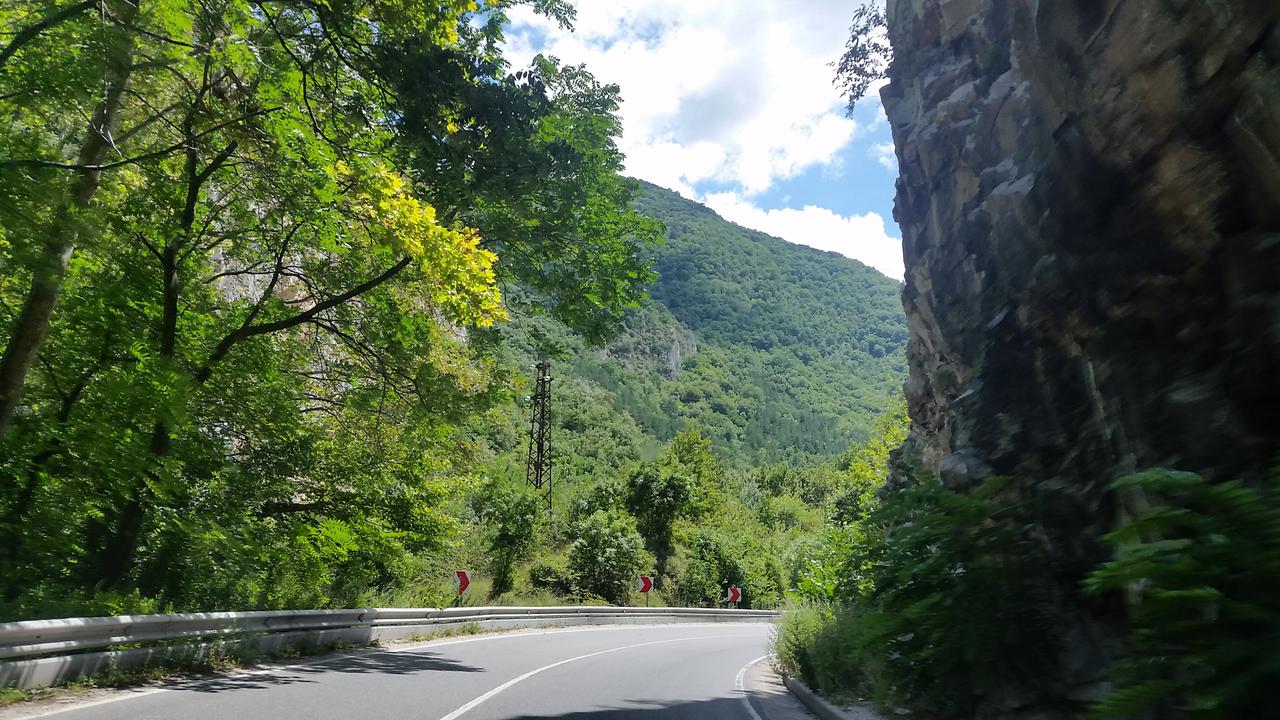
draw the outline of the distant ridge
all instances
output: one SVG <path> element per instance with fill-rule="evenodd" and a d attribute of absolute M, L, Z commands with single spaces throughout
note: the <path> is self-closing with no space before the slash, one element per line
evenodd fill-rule
<path fill-rule="evenodd" d="M 643 307 L 628 316 L 625 331 L 605 348 L 591 348 L 560 324 L 544 316 L 519 318 L 503 329 L 517 363 L 527 366 L 537 354 L 557 353 L 556 418 L 557 453 L 565 473 L 586 477 L 644 456 L 682 430 L 696 428 L 713 441 L 721 457 L 740 467 L 782 460 L 814 462 L 830 458 L 865 437 L 875 417 L 901 389 L 905 374 L 906 325 L 900 302 L 900 283 L 851 258 L 785 241 L 729 222 L 709 208 L 646 182 L 636 207 L 667 225 L 668 241 L 654 250 L 653 262 L 660 275 Z"/>

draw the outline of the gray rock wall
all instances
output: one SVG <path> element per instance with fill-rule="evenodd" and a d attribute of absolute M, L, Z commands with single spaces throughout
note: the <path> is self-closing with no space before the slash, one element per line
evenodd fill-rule
<path fill-rule="evenodd" d="M 903 298 L 911 332 L 907 394 L 914 426 L 900 457 L 962 489 L 992 473 L 1015 477 L 1027 492 L 1062 586 L 1063 694 L 1082 699 L 1097 691 L 1097 675 L 1117 651 L 1123 609 L 1096 606 L 1078 596 L 1078 580 L 1103 556 L 1093 539 L 1113 526 L 1121 512 L 1104 490 L 1114 477 L 1144 467 L 1178 467 L 1220 478 L 1261 476 L 1280 453 L 1280 0 L 888 0 L 888 12 L 896 59 L 883 94 L 902 168 L 895 215 L 902 228 L 907 272 Z M 901 469 L 892 482 L 910 481 Z"/>

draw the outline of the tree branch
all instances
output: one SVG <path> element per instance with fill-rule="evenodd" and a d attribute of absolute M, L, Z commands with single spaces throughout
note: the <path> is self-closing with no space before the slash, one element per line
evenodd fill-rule
<path fill-rule="evenodd" d="M 134 157 L 109 163 L 93 164 L 85 164 L 63 163 L 31 159 L 0 162 L 0 168 L 19 166 L 32 166 L 81 171 L 101 171 L 143 162 L 165 156 L 186 148 L 193 142 L 225 128 L 258 116 L 278 111 L 282 107 L 273 107 L 255 111 L 223 122 L 166 147 Z"/>
<path fill-rule="evenodd" d="M 135 236 L 155 258 L 163 263 L 163 257 L 159 250 L 151 243 L 148 240 L 145 235 L 139 233 Z"/>
<path fill-rule="evenodd" d="M 115 138 L 116 144 L 120 144 L 125 142 L 134 135 L 158 121 L 165 119 L 166 114 L 178 108 L 181 103 L 175 102 L 167 107 L 156 112 L 146 119 L 140 122 Z"/>
<path fill-rule="evenodd" d="M 196 180 L 197 185 L 203 185 L 211 175 L 227 162 L 238 147 L 238 142 L 233 141 L 227 146 L 197 175 Z"/>
<path fill-rule="evenodd" d="M 0 51 L 0 68 L 4 65 L 17 51 L 37 37 L 43 32 L 74 17 L 95 5 L 97 0 L 83 0 L 83 1 L 64 8 L 53 13 L 44 19 L 16 33 L 11 42 Z"/>
<path fill-rule="evenodd" d="M 202 384 L 212 373 L 214 366 L 224 358 L 236 344 L 244 340 L 260 335 L 268 334 L 298 326 L 311 320 L 326 310 L 343 304 L 391 280 L 412 262 L 412 256 L 406 256 L 397 263 L 379 275 L 356 286 L 338 295 L 318 303 L 309 309 L 286 318 L 268 323 L 252 324 L 263 303 L 259 304 L 240 327 L 223 338 L 204 364 L 195 374 L 196 384 Z"/>
<path fill-rule="evenodd" d="M 230 270 L 217 273 L 203 280 L 203 284 L 209 284 L 215 282 L 221 278 L 246 275 L 265 275 L 269 272 L 259 272 L 258 268 L 263 267 L 264 261 L 259 261 L 238 270 Z M 271 271 L 271 274 L 278 274 L 278 271 Z"/>
<path fill-rule="evenodd" d="M 193 44 L 179 39 L 156 33 L 134 25 L 108 12 L 105 16 L 115 24 L 124 29 L 135 32 L 159 41 L 166 43 L 188 48 L 195 50 L 208 51 L 208 46 L 201 44 Z"/>

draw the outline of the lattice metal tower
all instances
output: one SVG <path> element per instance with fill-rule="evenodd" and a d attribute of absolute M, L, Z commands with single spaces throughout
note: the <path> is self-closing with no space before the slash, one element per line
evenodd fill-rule
<path fill-rule="evenodd" d="M 552 463 L 550 429 L 550 362 L 544 361 L 536 365 L 537 373 L 535 390 L 531 398 L 531 424 L 528 456 L 526 468 L 526 478 L 529 485 L 544 497 L 548 514 L 552 508 L 551 482 L 552 478 Z"/>

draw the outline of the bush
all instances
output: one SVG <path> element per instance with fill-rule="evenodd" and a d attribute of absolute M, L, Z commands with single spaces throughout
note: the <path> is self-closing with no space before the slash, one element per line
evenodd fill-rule
<path fill-rule="evenodd" d="M 155 599 L 142 597 L 137 591 L 117 592 L 98 590 L 72 589 L 56 586 L 38 586 L 29 590 L 11 601 L 0 602 L 0 621 L 13 621 L 73 617 L 81 617 L 146 614 L 173 612 L 172 608 L 161 604 Z"/>
<path fill-rule="evenodd" d="M 954 493 L 935 481 L 922 481 L 889 497 L 869 518 L 868 537 L 862 544 L 866 565 L 851 565 L 843 587 L 855 593 L 853 619 L 858 629 L 858 642 L 867 648 L 877 696 L 882 701 L 925 708 L 943 714 L 972 715 L 992 690 L 1020 692 L 1028 702 L 1037 694 L 1044 679 L 1053 676 L 1057 645 L 1052 619 L 1053 585 L 1040 550 L 1022 516 L 1021 501 L 1002 479 L 993 478 L 967 494 Z"/>
<path fill-rule="evenodd" d="M 593 486 L 589 489 L 576 495 L 573 500 L 570 509 L 570 518 L 574 523 L 585 519 L 596 512 L 622 510 L 624 506 L 624 501 L 627 495 L 626 486 L 621 481 L 613 479 L 606 479 Z"/>
<path fill-rule="evenodd" d="M 559 596 L 569 596 L 574 594 L 573 579 L 571 574 L 566 568 L 546 562 L 538 562 L 531 566 L 529 570 L 530 585 L 535 588 L 548 591 Z"/>
<path fill-rule="evenodd" d="M 739 608 L 772 608 L 781 603 L 784 589 L 783 571 L 773 553 L 747 538 L 710 531 L 699 531 L 693 540 L 682 570 L 677 578 L 674 596 L 681 605 L 711 607 L 721 605 L 730 585 L 741 587 L 742 596 Z"/>
<path fill-rule="evenodd" d="M 817 602 L 795 602 L 789 604 L 775 627 L 773 641 L 773 651 L 781 668 L 787 673 L 802 680 L 812 688 L 824 690 L 819 683 L 813 655 L 818 637 L 832 625 L 832 614 L 829 604 Z"/>
<path fill-rule="evenodd" d="M 841 597 L 851 597 L 860 590 L 845 588 L 844 583 L 855 574 L 847 569 L 846 565 L 854 559 L 854 539 L 863 537 L 859 526 L 839 526 L 830 528 L 821 536 L 803 538 L 795 543 L 788 554 L 788 569 L 790 586 L 794 595 L 800 598 L 829 604 Z"/>
<path fill-rule="evenodd" d="M 1134 656 L 1114 671 L 1118 686 L 1097 705 L 1098 714 L 1109 717 L 1132 716 L 1151 710 L 1204 720 L 1257 717 L 1262 708 L 1275 706 L 1274 689 L 1280 682 L 1280 661 L 1276 645 L 1280 637 L 1280 471 L 1258 490 L 1236 481 L 1213 485 L 1194 474 L 1154 469 L 1118 480 L 1113 486 L 1123 496 L 1142 496 L 1151 508 L 1105 538 L 1116 547 L 1116 558 L 1097 569 L 1085 583 L 1091 593 L 1123 591 L 1129 593 Z"/>
<path fill-rule="evenodd" d="M 639 574 L 653 566 L 654 557 L 644 549 L 644 542 L 636 529 L 634 519 L 622 513 L 598 511 L 576 525 L 576 538 L 571 544 L 569 552 L 569 568 L 575 588 L 581 592 L 598 596 L 613 604 L 621 604 L 625 601 Z"/>
<path fill-rule="evenodd" d="M 475 503 L 476 514 L 487 526 L 487 554 L 493 573 L 493 583 L 490 598 L 508 592 L 514 587 L 514 571 L 516 562 L 527 557 L 534 547 L 541 506 L 540 499 L 525 487 L 508 487 L 493 484 L 477 497 Z"/>
<path fill-rule="evenodd" d="M 880 703 L 946 716 L 972 716 L 993 690 L 1021 689 L 1023 695 L 1034 696 L 1043 678 L 1052 676 L 1056 645 L 1049 614 L 1052 584 L 1026 523 L 1019 521 L 1020 503 L 1002 482 L 993 479 L 967 495 L 952 492 L 933 481 L 924 481 L 891 495 L 862 524 L 831 533 L 823 545 L 807 549 L 810 561 L 822 567 L 796 567 L 800 590 L 809 598 L 798 605 L 797 618 L 787 617 L 775 643 L 783 665 L 828 694 L 870 694 Z"/>
<path fill-rule="evenodd" d="M 805 531 L 813 531 L 822 527 L 824 519 L 822 511 L 809 505 L 798 496 L 786 495 L 766 497 L 759 513 L 761 522 L 772 529 L 782 531 L 793 529 L 799 529 Z"/>
<path fill-rule="evenodd" d="M 875 693 L 874 680 L 878 666 L 877 649 L 867 641 L 857 610 L 851 606 L 836 606 L 820 601 L 792 601 L 775 630 L 774 651 L 783 670 L 802 679 L 812 688 L 830 697 L 839 698 L 857 697 Z"/>

